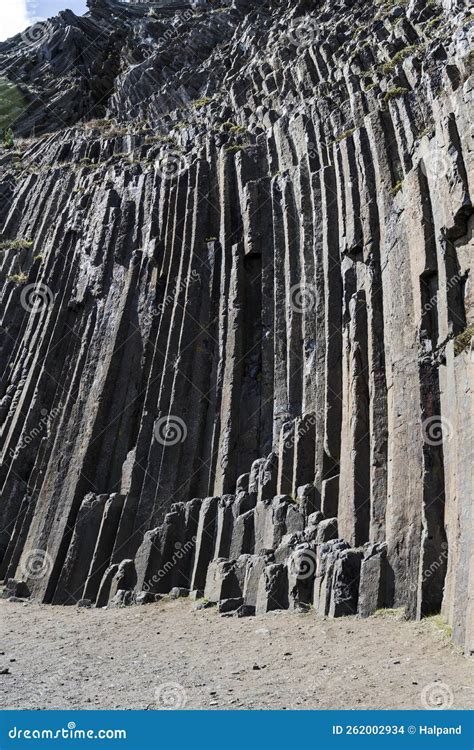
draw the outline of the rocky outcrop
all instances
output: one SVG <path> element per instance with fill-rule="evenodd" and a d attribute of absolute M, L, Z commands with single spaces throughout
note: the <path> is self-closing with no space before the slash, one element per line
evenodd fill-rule
<path fill-rule="evenodd" d="M 454 641 L 474 651 L 472 504 L 472 169 L 470 15 L 465 3 L 369 2 L 164 2 L 124 4 L 112 0 L 94 0 L 83 19 L 67 12 L 0 45 L 0 72 L 15 103 L 12 130 L 0 155 L 1 349 L 3 366 L 0 395 L 2 434 L 0 547 L 3 578 L 23 583 L 34 598 L 53 603 L 146 601 L 175 589 L 220 602 L 224 615 L 313 606 L 320 615 L 370 614 L 381 607 L 404 607 L 411 618 L 442 611 L 452 625 Z"/>

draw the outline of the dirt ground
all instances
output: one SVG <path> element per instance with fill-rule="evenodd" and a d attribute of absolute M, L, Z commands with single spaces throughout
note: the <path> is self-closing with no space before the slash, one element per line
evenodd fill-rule
<path fill-rule="evenodd" d="M 422 623 L 406 622 L 397 614 L 378 615 L 365 621 L 354 618 L 323 620 L 314 615 L 277 612 L 265 616 L 242 619 L 220 616 L 215 609 L 197 610 L 191 601 L 181 600 L 121 609 L 81 609 L 74 607 L 56 607 L 0 601 L 0 703 L 7 709 L 158 709 L 167 708 L 210 709 L 420 709 L 431 705 L 457 709 L 474 707 L 472 664 L 447 642 L 445 634 L 431 620 Z"/>

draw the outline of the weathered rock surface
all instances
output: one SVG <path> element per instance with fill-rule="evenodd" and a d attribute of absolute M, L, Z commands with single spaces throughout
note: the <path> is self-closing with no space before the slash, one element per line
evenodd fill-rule
<path fill-rule="evenodd" d="M 115 0 L 90 0 L 90 12 L 81 19 L 69 11 L 0 45 L 0 78 L 16 91 L 12 139 L 0 152 L 1 381 L 0 572 L 43 602 L 122 605 L 178 590 L 206 592 L 227 615 L 314 604 L 317 613 L 333 616 L 401 605 L 412 618 L 442 610 L 453 627 L 454 641 L 474 651 L 474 564 L 472 496 L 472 403 L 474 310 L 472 276 L 472 140 L 471 13 L 464 2 L 394 3 L 304 1 L 119 3 Z"/>

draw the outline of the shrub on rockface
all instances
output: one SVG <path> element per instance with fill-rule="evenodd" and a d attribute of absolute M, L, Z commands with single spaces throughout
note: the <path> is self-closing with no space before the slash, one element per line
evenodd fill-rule
<path fill-rule="evenodd" d="M 0 134 L 3 146 L 8 148 L 13 146 L 13 133 L 11 129 L 15 121 L 25 109 L 26 105 L 26 101 L 23 95 L 17 86 L 13 84 L 5 78 L 0 78 Z"/>
<path fill-rule="evenodd" d="M 464 331 L 457 336 L 454 341 L 454 352 L 455 356 L 458 356 L 468 349 L 474 336 L 474 325 L 472 325 L 467 327 Z"/>

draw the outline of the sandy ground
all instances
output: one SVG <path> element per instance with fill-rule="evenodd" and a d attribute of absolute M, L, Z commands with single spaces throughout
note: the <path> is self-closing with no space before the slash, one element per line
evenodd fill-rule
<path fill-rule="evenodd" d="M 336 620 L 317 619 L 314 614 L 275 613 L 246 619 L 224 618 L 214 609 L 197 610 L 191 601 L 181 600 L 123 609 L 91 610 L 0 601 L 0 703 L 7 709 L 147 709 L 174 708 L 257 709 L 269 708 L 304 709 L 420 709 L 431 703 L 457 709 L 474 707 L 472 664 L 447 642 L 444 635 L 430 620 L 422 623 L 407 622 L 393 614 L 362 620 L 353 617 Z"/>

